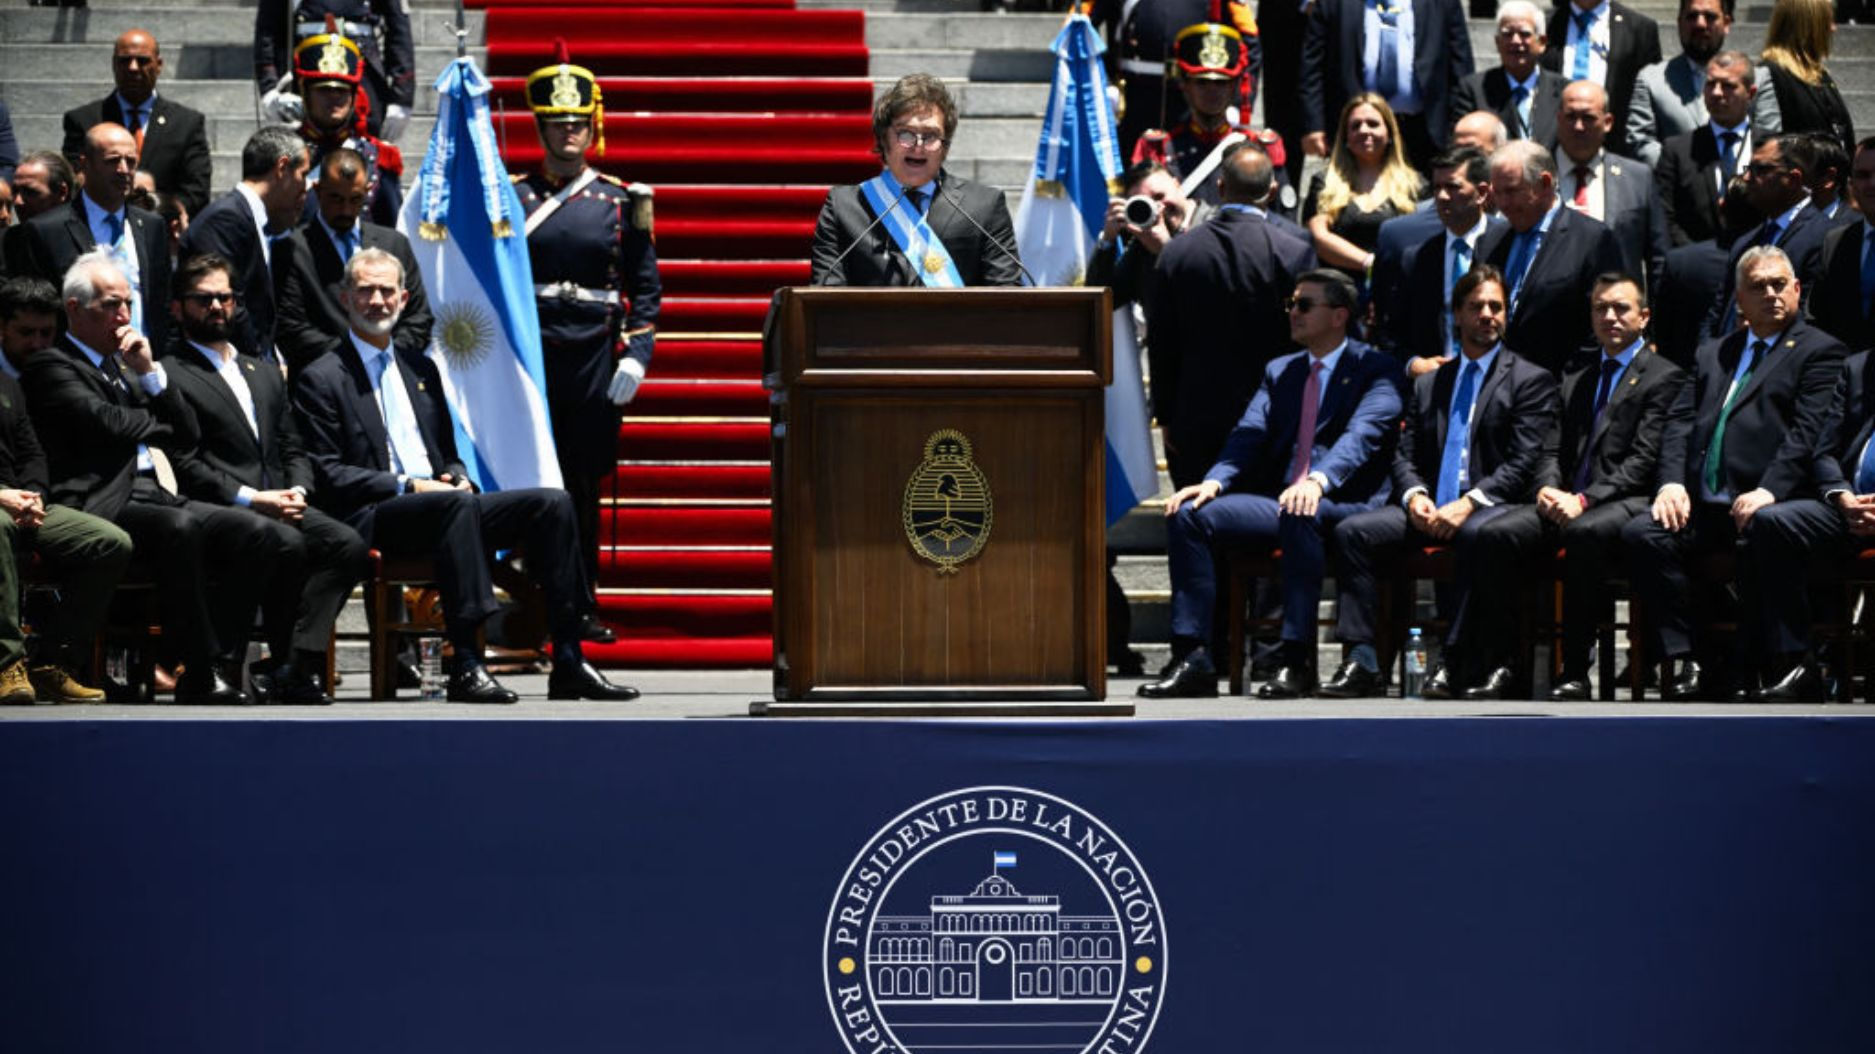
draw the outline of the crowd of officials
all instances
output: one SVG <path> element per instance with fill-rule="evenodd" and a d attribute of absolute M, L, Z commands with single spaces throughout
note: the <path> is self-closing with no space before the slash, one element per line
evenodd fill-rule
<path fill-rule="evenodd" d="M 1875 139 L 1858 141 L 1826 65 L 1834 17 L 1829 0 L 1777 0 L 1758 57 L 1727 47 L 1733 8 L 1721 0 L 1683 0 L 1677 12 L 1681 54 L 1663 58 L 1654 21 L 1614 1 L 1578 0 L 1546 10 L 1515 0 L 1495 9 L 1497 65 L 1476 71 L 1460 4 L 1332 1 L 1263 6 L 1261 27 L 1244 13 L 1140 35 L 1182 5 L 1144 0 L 1109 12 L 1124 106 L 1152 111 L 1123 125 L 1131 158 L 1087 274 L 1138 310 L 1150 365 L 1150 394 L 1175 491 L 1167 503 L 1173 661 L 1139 693 L 1154 698 L 1217 693 L 1219 554 L 1234 547 L 1280 550 L 1279 576 L 1255 601 L 1282 629 L 1254 672 L 1260 698 L 1351 697 L 1382 693 L 1380 583 L 1412 549 L 1447 547 L 1455 572 L 1436 591 L 1444 644 L 1425 689 L 1428 697 L 1492 699 L 1528 690 L 1515 627 L 1540 566 L 1563 583 L 1558 700 L 1587 700 L 1595 627 L 1608 616 L 1611 579 L 1632 582 L 1667 699 L 1819 699 L 1823 693 L 1806 579 L 1875 533 L 1875 453 L 1865 360 L 1875 340 Z M 1326 578 L 1336 581 L 1339 665 L 1318 678 L 1317 612 Z M 1708 591 L 1734 601 L 1735 648 L 1699 629 L 1713 620 Z M 1267 129 L 1245 128 L 1250 76 L 1260 69 Z M 1713 553 L 1736 554 L 1724 583 L 1696 573 Z M 1154 204 L 1129 218 L 1127 198 Z"/>
<path fill-rule="evenodd" d="M 204 116 L 158 91 L 163 58 L 151 33 L 132 29 L 114 42 L 112 94 L 66 113 L 63 145 L 0 161 L 0 535 L 0 703 L 87 702 L 105 698 L 91 645 L 121 582 L 152 585 L 163 668 L 182 703 L 326 703 L 330 639 L 341 605 L 368 570 L 369 550 L 431 559 L 452 657 L 444 690 L 452 702 L 514 703 L 483 663 L 479 628 L 496 610 L 490 557 L 511 550 L 542 593 L 553 655 L 550 698 L 634 699 L 585 661 L 585 645 L 614 639 L 597 614 L 600 482 L 613 472 L 620 408 L 634 397 L 651 356 L 660 297 L 649 190 L 597 172 L 586 157 L 602 147 L 602 97 L 593 74 L 561 56 L 525 82 L 546 156 L 540 171 L 515 176 L 534 276 L 563 488 L 478 490 L 463 463 L 438 367 L 428 356 L 434 323 L 411 243 L 397 230 L 403 158 L 392 142 L 408 114 L 412 90 L 407 15 L 394 3 L 263 3 L 257 17 L 257 74 L 270 122 L 244 143 L 236 186 L 212 200 Z M 22 584 L 48 585 L 44 605 L 21 615 Z M 245 662 L 257 625 L 267 650 L 265 662 Z"/>

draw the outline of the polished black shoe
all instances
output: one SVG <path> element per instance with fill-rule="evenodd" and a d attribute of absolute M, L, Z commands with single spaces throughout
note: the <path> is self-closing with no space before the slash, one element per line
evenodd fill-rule
<path fill-rule="evenodd" d="M 1569 678 L 1553 685 L 1549 694 L 1549 700 L 1559 702 L 1588 702 L 1591 697 L 1591 686 L 1585 678 Z"/>
<path fill-rule="evenodd" d="M 283 663 L 275 668 L 269 678 L 269 690 L 263 697 L 264 701 L 279 705 L 325 705 L 332 701 L 326 694 L 318 674 L 306 671 L 291 663 Z"/>
<path fill-rule="evenodd" d="M 1510 667 L 1500 665 L 1489 672 L 1481 684 L 1462 690 L 1461 697 L 1467 700 L 1501 700 L 1507 698 L 1512 689 L 1513 675 Z"/>
<path fill-rule="evenodd" d="M 608 644 L 616 643 L 616 633 L 595 615 L 590 613 L 583 616 L 579 627 L 580 640 L 587 643 Z"/>
<path fill-rule="evenodd" d="M 1129 647 L 1110 651 L 1113 656 L 1112 664 L 1117 677 L 1144 677 L 1145 661 L 1143 655 Z"/>
<path fill-rule="evenodd" d="M 1808 663 L 1799 663 L 1791 668 L 1787 673 L 1760 693 L 1761 701 L 1771 703 L 1790 703 L 1794 702 L 1819 703 L 1824 701 L 1826 693 L 1823 679 L 1816 667 Z"/>
<path fill-rule="evenodd" d="M 1172 665 L 1171 670 L 1159 681 L 1141 685 L 1136 692 L 1139 697 L 1151 699 L 1176 698 L 1215 698 L 1218 694 L 1217 683 L 1218 673 L 1206 652 L 1199 648 Z"/>
<path fill-rule="evenodd" d="M 1450 700 L 1458 697 L 1452 688 L 1448 664 L 1441 664 L 1429 676 L 1422 687 L 1421 698 L 1429 700 Z"/>
<path fill-rule="evenodd" d="M 1304 666 L 1281 666 L 1266 680 L 1257 687 L 1255 692 L 1256 698 L 1268 700 L 1293 699 L 1307 697 L 1313 694 L 1317 687 L 1316 678 L 1312 669 Z"/>
<path fill-rule="evenodd" d="M 1702 690 L 1702 670 L 1697 660 L 1687 659 L 1681 661 L 1675 675 L 1669 680 L 1663 681 L 1661 695 L 1664 700 L 1674 702 L 1691 701 L 1700 698 Z"/>
<path fill-rule="evenodd" d="M 589 663 L 582 660 L 577 663 L 555 664 L 549 678 L 548 699 L 557 700 L 629 701 L 639 698 L 640 692 L 633 687 L 612 684 Z"/>
<path fill-rule="evenodd" d="M 501 686 L 481 663 L 464 663 L 450 676 L 447 683 L 446 698 L 450 702 L 486 704 L 511 704 L 518 701 L 518 696 L 513 692 Z"/>
<path fill-rule="evenodd" d="M 1379 673 L 1370 670 L 1350 660 L 1342 663 L 1330 681 L 1318 687 L 1315 694 L 1322 698 L 1345 699 L 1377 697 L 1385 694 L 1385 685 Z"/>
<path fill-rule="evenodd" d="M 175 702 L 181 705 L 252 705 L 254 700 L 235 683 L 213 668 L 212 664 L 191 663 L 188 671 L 178 680 L 175 691 Z"/>

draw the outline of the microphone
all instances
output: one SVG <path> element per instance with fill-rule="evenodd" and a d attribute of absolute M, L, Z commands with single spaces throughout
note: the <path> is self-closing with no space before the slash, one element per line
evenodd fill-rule
<path fill-rule="evenodd" d="M 1004 252 L 1016 265 L 1031 287 L 1039 287 L 1033 276 L 1022 263 L 1017 253 L 994 236 L 979 222 L 966 211 L 962 209 L 951 195 L 948 187 L 940 182 L 939 191 L 953 207 L 953 211 L 962 216 L 987 240 L 993 245 Z"/>
<path fill-rule="evenodd" d="M 867 236 L 881 224 L 898 206 L 904 199 L 908 192 L 906 188 L 901 186 L 898 194 L 886 210 L 882 211 L 854 240 L 850 245 L 837 256 L 830 268 L 837 267 L 860 245 L 866 240 Z"/>

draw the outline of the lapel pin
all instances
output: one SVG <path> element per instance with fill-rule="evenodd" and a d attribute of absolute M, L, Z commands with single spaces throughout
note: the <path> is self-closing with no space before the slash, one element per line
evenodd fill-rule
<path fill-rule="evenodd" d="M 1794 347 L 1795 343 L 1793 338 L 1786 341 L 1786 347 Z"/>
<path fill-rule="evenodd" d="M 1630 377 L 1628 384 L 1630 386 L 1634 386 L 1638 385 L 1638 377 Z"/>
<path fill-rule="evenodd" d="M 159 115 L 156 119 L 156 123 L 160 125 L 166 123 L 166 116 Z"/>
<path fill-rule="evenodd" d="M 417 388 L 420 392 L 426 390 L 425 382 L 419 381 L 417 384 Z"/>
<path fill-rule="evenodd" d="M 253 373 L 255 370 L 255 366 L 251 363 L 246 363 L 245 366 L 248 372 Z"/>

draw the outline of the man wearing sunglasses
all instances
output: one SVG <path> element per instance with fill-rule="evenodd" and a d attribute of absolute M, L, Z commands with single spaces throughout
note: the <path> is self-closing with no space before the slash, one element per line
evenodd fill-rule
<path fill-rule="evenodd" d="M 276 369 L 237 351 L 230 339 L 235 301 L 228 262 L 215 254 L 201 254 L 183 263 L 175 275 L 172 311 L 179 333 L 166 360 L 172 382 L 193 414 L 199 435 L 194 446 L 177 451 L 176 470 L 183 494 L 202 502 L 245 512 L 246 528 L 265 539 L 273 558 L 261 606 L 273 666 L 269 675 L 254 678 L 264 701 L 291 704 L 322 704 L 330 701 L 322 681 L 332 629 L 343 603 L 366 570 L 368 549 L 357 531 L 306 503 L 314 482 L 312 466 L 301 443 L 285 385 Z"/>
<path fill-rule="evenodd" d="M 950 174 L 942 168 L 957 127 L 957 107 L 940 79 L 916 73 L 900 80 L 878 100 L 873 113 L 874 148 L 884 162 L 881 174 L 861 184 L 832 188 L 822 208 L 812 246 L 812 285 L 953 288 L 965 286 L 1014 286 L 1022 278 L 1011 218 L 1002 191 Z"/>

